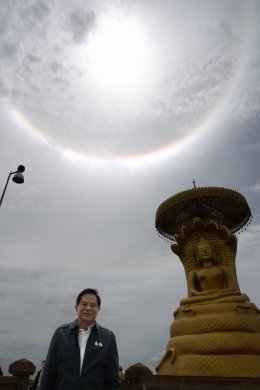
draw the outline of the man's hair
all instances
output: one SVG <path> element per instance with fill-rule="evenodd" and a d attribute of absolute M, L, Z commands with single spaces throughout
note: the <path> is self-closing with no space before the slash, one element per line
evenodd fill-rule
<path fill-rule="evenodd" d="M 100 308 L 101 304 L 101 299 L 99 295 L 98 290 L 92 288 L 88 288 L 81 291 L 81 292 L 78 296 L 76 300 L 76 305 L 80 305 L 79 304 L 83 295 L 88 294 L 95 295 L 97 300 L 98 307 Z"/>

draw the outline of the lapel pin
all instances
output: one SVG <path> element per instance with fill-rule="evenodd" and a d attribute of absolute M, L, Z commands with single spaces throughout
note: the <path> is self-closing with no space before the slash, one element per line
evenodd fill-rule
<path fill-rule="evenodd" d="M 103 347 L 103 346 L 102 342 L 99 342 L 97 341 L 93 344 L 98 347 Z"/>

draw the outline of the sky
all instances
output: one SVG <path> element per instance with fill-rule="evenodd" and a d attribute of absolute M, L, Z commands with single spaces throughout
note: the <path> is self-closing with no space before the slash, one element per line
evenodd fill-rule
<path fill-rule="evenodd" d="M 0 0 L 0 130 L 1 134 L 0 185 L 4 189 L 9 173 L 15 171 L 20 164 L 25 165 L 24 184 L 18 186 L 10 179 L 0 211 L 0 363 L 7 374 L 10 362 L 26 357 L 38 367 L 46 355 L 52 334 L 59 325 L 76 319 L 74 307 L 77 294 L 87 286 L 99 289 L 102 301 L 98 322 L 114 331 L 117 340 L 120 362 L 124 369 L 139 361 L 154 371 L 169 339 L 169 329 L 180 300 L 187 296 L 187 286 L 183 267 L 179 259 L 170 249 L 170 244 L 159 237 L 155 228 L 155 213 L 160 204 L 170 196 L 193 187 L 193 179 L 198 187 L 226 187 L 240 192 L 247 200 L 253 216 L 252 223 L 246 231 L 238 235 L 237 274 L 240 288 L 256 305 L 260 305 L 259 277 L 260 191 L 260 54 L 259 50 L 260 4 L 258 0 L 148 0 L 23 0 Z"/>

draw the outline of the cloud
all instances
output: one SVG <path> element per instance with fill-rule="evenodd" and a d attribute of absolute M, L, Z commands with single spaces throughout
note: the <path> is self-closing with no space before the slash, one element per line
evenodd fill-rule
<path fill-rule="evenodd" d="M 68 20 L 67 29 L 72 35 L 73 41 L 76 43 L 82 43 L 85 39 L 88 33 L 92 30 L 95 23 L 95 14 L 94 12 L 90 10 L 82 9 L 82 7 L 79 7 L 79 8 L 70 13 Z"/>
<path fill-rule="evenodd" d="M 60 63 L 56 61 L 55 61 L 51 63 L 50 66 L 51 69 L 55 74 L 61 71 L 62 71 L 63 67 L 64 66 Z"/>
<path fill-rule="evenodd" d="M 1 46 L 1 50 L 0 54 L 3 59 L 8 58 L 6 59 L 12 60 L 14 57 L 17 51 L 16 45 L 8 42 L 6 42 Z"/>
<path fill-rule="evenodd" d="M 34 20 L 38 20 L 40 23 L 45 22 L 45 21 L 48 17 L 50 13 L 50 9 L 49 8 L 44 1 L 39 1 L 37 2 L 32 4 L 30 8 L 32 16 L 32 17 Z"/>

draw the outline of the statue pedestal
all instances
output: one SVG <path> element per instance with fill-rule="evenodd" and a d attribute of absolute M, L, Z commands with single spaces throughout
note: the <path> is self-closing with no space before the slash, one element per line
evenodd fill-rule
<path fill-rule="evenodd" d="M 215 377 L 201 377 L 181 376 L 159 375 L 150 375 L 148 376 L 142 377 L 139 383 L 139 390 L 246 390 L 260 390 L 260 378 L 237 378 Z"/>

